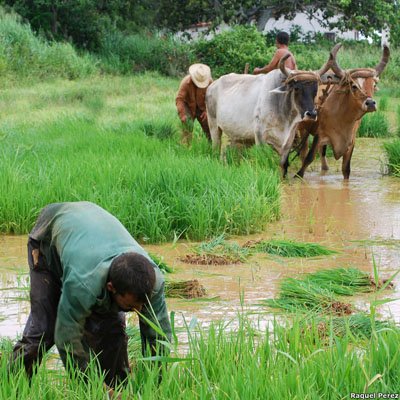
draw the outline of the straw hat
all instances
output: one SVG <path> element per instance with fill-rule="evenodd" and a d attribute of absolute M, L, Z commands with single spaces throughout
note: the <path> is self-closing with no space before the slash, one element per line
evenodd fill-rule
<path fill-rule="evenodd" d="M 211 78 L 211 74 L 210 67 L 204 64 L 196 63 L 198 64 L 194 64 L 189 67 L 189 73 L 194 84 L 199 88 L 205 88 L 209 85 Z"/>

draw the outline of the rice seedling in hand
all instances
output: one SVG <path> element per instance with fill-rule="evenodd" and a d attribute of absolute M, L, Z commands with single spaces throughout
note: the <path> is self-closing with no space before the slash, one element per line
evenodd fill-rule
<path fill-rule="evenodd" d="M 319 244 L 315 243 L 305 243 L 297 242 L 289 240 L 272 240 L 268 241 L 264 241 L 254 244 L 254 251 L 265 252 L 269 254 L 276 255 L 283 257 L 305 257 L 305 258 L 336 254 L 337 252 L 333 250 L 327 248 Z"/>

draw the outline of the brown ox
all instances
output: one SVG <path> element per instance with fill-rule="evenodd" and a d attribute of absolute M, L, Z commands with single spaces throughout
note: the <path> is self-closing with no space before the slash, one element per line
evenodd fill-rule
<path fill-rule="evenodd" d="M 341 45 L 337 45 L 331 52 L 331 68 L 335 74 L 337 83 L 333 84 L 332 89 L 320 98 L 321 105 L 318 109 L 318 121 L 305 121 L 298 127 L 303 145 L 303 155 L 309 133 L 315 136 L 310 150 L 304 158 L 300 169 L 296 175 L 302 178 L 306 169 L 314 159 L 318 148 L 321 153 L 322 169 L 328 169 L 325 155 L 327 145 L 332 145 L 333 153 L 336 160 L 342 157 L 342 171 L 344 179 L 349 179 L 350 173 L 350 164 L 355 142 L 356 133 L 359 127 L 362 117 L 368 112 L 376 112 L 376 102 L 372 99 L 378 78 L 384 69 L 389 59 L 390 53 L 388 46 L 384 46 L 383 53 L 380 63 L 374 68 L 362 68 L 346 70 L 342 70 L 336 62 L 336 54 Z"/>

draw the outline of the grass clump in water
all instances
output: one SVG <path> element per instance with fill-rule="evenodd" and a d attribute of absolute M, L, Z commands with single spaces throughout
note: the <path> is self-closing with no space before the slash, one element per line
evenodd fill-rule
<path fill-rule="evenodd" d="M 384 143 L 384 148 L 388 159 L 387 163 L 389 174 L 394 175 L 392 176 L 400 177 L 400 139 L 396 139 L 396 140 L 390 142 Z"/>
<path fill-rule="evenodd" d="M 387 137 L 392 135 L 389 128 L 389 123 L 384 113 L 379 111 L 367 114 L 362 118 L 360 128 L 359 126 L 358 135 L 360 137 L 367 137 L 374 138 Z"/>
<path fill-rule="evenodd" d="M 251 245 L 255 251 L 261 252 L 265 252 L 269 254 L 276 255 L 283 257 L 303 257 L 307 258 L 320 256 L 325 255 L 330 255 L 338 253 L 333 250 L 327 248 L 319 244 L 315 243 L 305 243 L 297 242 L 289 240 L 272 240 L 270 241 L 262 241 Z"/>

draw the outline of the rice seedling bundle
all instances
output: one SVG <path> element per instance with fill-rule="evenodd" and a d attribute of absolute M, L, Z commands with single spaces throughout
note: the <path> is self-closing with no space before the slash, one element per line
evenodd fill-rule
<path fill-rule="evenodd" d="M 270 241 L 263 241 L 254 245 L 255 251 L 264 252 L 270 254 L 277 255 L 283 257 L 306 257 L 304 258 L 335 254 L 336 251 L 327 248 L 323 246 L 316 243 L 305 243 L 297 242 L 289 240 L 272 240 Z"/>
<path fill-rule="evenodd" d="M 217 256 L 226 258 L 231 260 L 235 260 L 235 262 L 241 261 L 244 262 L 251 253 L 250 249 L 242 246 L 235 242 L 229 242 L 225 240 L 225 236 L 226 235 L 222 234 L 209 241 L 201 243 L 194 248 L 195 253 L 202 256 Z"/>
<path fill-rule="evenodd" d="M 166 297 L 179 298 L 184 298 L 188 299 L 204 297 L 206 295 L 206 291 L 203 285 L 200 284 L 198 280 L 194 280 L 182 281 L 166 281 L 165 286 L 165 293 Z"/>
<path fill-rule="evenodd" d="M 356 339 L 370 338 L 373 331 L 374 330 L 378 331 L 387 328 L 395 328 L 394 324 L 388 321 L 374 320 L 370 315 L 363 313 L 357 313 L 347 316 L 334 316 L 329 318 L 323 317 L 310 320 L 305 320 L 306 328 L 302 331 L 306 332 L 310 331 L 315 326 L 320 338 L 325 338 L 329 337 L 331 333 L 338 337 L 345 337 L 351 334 Z"/>
<path fill-rule="evenodd" d="M 172 273 L 173 272 L 173 268 L 171 267 L 166 263 L 158 256 L 153 254 L 149 254 L 150 258 L 154 261 L 161 271 L 168 273 Z"/>
<path fill-rule="evenodd" d="M 311 281 L 303 280 L 297 280 L 293 278 L 287 278 L 282 281 L 280 289 L 280 295 L 278 299 L 266 299 L 263 303 L 271 307 L 278 308 L 293 312 L 300 311 L 325 312 L 332 312 L 338 314 L 350 314 L 352 310 L 350 305 L 339 301 L 335 296 L 334 292 L 319 286 L 318 284 Z"/>
<path fill-rule="evenodd" d="M 318 285 L 322 288 L 327 289 L 338 295 L 352 295 L 358 292 L 368 292 L 372 291 L 371 278 L 369 274 L 356 268 L 338 268 L 334 269 L 330 269 L 322 270 L 309 274 L 306 278 L 307 281 L 312 282 Z"/>

